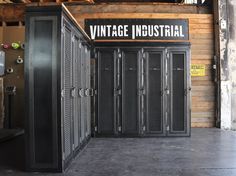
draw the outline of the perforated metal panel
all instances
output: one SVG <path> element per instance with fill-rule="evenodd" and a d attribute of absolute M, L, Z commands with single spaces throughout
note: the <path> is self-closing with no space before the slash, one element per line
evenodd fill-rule
<path fill-rule="evenodd" d="M 190 135 L 190 80 L 190 74 L 189 67 L 190 63 L 189 56 L 189 52 L 186 50 L 178 48 L 171 48 L 170 51 L 169 67 L 170 69 L 170 95 L 169 99 L 170 103 L 169 122 L 170 130 L 168 134 L 170 136 L 186 136 Z"/>
<path fill-rule="evenodd" d="M 90 51 L 87 46 L 86 49 L 86 74 L 87 72 L 86 77 L 87 93 L 87 119 L 86 117 L 87 121 L 87 134 L 86 138 L 87 137 L 90 135 L 91 131 L 91 97 L 90 93 L 91 89 L 90 82 L 91 80 L 90 79 L 91 75 L 90 70 Z"/>
<path fill-rule="evenodd" d="M 151 52 L 147 52 L 147 102 L 147 132 L 150 133 L 158 133 L 162 134 L 163 132 L 163 93 L 164 95 L 163 88 L 163 64 L 164 60 L 163 55 L 161 51 L 149 51 Z"/>
<path fill-rule="evenodd" d="M 79 38 L 75 35 L 74 34 L 73 49 L 73 89 L 74 87 L 73 92 L 73 123 L 74 141 L 74 148 L 76 149 L 79 145 L 80 144 L 79 139 L 80 130 L 79 126 L 80 126 L 79 122 L 80 116 L 79 97 L 77 92 L 78 92 L 79 83 L 79 79 L 80 75 L 78 66 L 79 64 L 79 52 L 80 54 L 79 45 Z"/>
<path fill-rule="evenodd" d="M 64 98 L 64 102 L 65 100 L 64 107 L 64 129 L 65 157 L 66 158 L 71 154 L 72 150 L 72 140 L 71 136 L 72 114 L 72 101 L 71 97 L 72 77 L 72 45 L 71 41 L 72 37 L 71 31 L 66 26 L 65 29 L 65 51 L 64 70 L 65 68 L 64 75 L 64 93 L 65 91 Z"/>
<path fill-rule="evenodd" d="M 122 133 L 129 134 L 138 134 L 139 132 L 139 107 L 138 96 L 139 96 L 138 92 L 138 88 L 139 82 L 138 81 L 139 65 L 138 67 L 139 59 L 139 52 L 137 51 L 124 51 L 122 60 L 123 64 L 122 69 L 123 69 L 122 74 L 122 79 L 123 77 L 122 84 Z"/>
<path fill-rule="evenodd" d="M 107 134 L 114 134 L 114 82 L 114 50 L 112 49 L 110 50 L 102 50 L 99 52 L 98 61 L 98 91 L 98 123 L 98 133 Z"/>

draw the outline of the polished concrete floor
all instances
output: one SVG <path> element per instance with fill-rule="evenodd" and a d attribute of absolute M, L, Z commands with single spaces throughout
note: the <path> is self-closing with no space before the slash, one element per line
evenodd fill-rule
<path fill-rule="evenodd" d="M 6 167 L 1 167 L 0 175 L 9 176 L 7 175 L 26 176 L 32 175 L 41 176 L 50 176 L 48 175 L 59 176 L 65 175 L 72 176 L 236 176 L 236 132 L 230 131 L 225 131 L 217 129 L 192 129 L 192 136 L 189 138 L 100 138 L 92 139 L 84 150 L 78 155 L 64 174 L 31 173 L 27 173 L 16 171 Z"/>

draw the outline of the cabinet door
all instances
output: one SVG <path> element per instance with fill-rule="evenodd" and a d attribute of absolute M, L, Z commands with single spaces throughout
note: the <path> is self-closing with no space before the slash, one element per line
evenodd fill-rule
<path fill-rule="evenodd" d="M 108 135 L 112 135 L 115 134 L 116 125 L 115 114 L 115 102 L 114 93 L 115 85 L 114 87 L 115 82 L 114 78 L 115 72 L 115 50 L 113 49 L 100 49 L 98 52 L 98 69 L 97 67 L 98 73 L 98 109 L 97 124 L 97 128 L 98 134 Z"/>
<path fill-rule="evenodd" d="M 190 132 L 190 99 L 190 85 L 189 56 L 189 52 L 183 49 L 179 48 L 180 49 L 170 49 L 170 56 L 168 66 L 169 64 L 169 84 L 170 94 L 168 99 L 169 111 L 169 130 L 168 135 L 171 136 L 188 136 Z"/>
<path fill-rule="evenodd" d="M 138 50 L 131 49 L 127 49 L 122 51 L 122 133 L 127 135 L 132 134 L 138 135 L 140 132 L 140 113 L 139 108 L 140 110 L 139 85 L 139 76 L 140 76 L 139 72 L 140 66 L 139 68 L 139 63 L 141 56 L 140 51 Z"/>
<path fill-rule="evenodd" d="M 80 85 L 80 57 L 81 59 L 80 54 L 79 42 L 80 44 L 79 38 L 75 35 L 74 34 L 73 47 L 73 52 L 72 50 L 73 56 L 73 88 L 72 92 L 73 100 L 73 133 L 74 141 L 74 145 L 75 151 L 80 145 L 80 98 L 78 95 L 78 89 Z"/>
<path fill-rule="evenodd" d="M 146 56 L 146 91 L 147 89 L 146 98 L 146 121 L 147 129 L 146 133 L 150 134 L 151 135 L 163 135 L 165 130 L 164 129 L 164 122 L 163 103 L 164 99 L 163 98 L 164 91 L 163 90 L 164 85 L 163 87 L 164 69 L 164 60 L 163 56 L 164 56 L 163 50 L 154 50 L 152 51 L 147 51 Z"/>
<path fill-rule="evenodd" d="M 83 143 L 86 137 L 87 125 L 87 103 L 85 95 L 86 85 L 86 60 L 85 45 L 83 44 L 81 44 L 81 84 L 82 82 L 81 87 L 82 92 L 81 103 L 81 139 L 80 139 L 82 144 Z"/>
<path fill-rule="evenodd" d="M 64 151 L 65 161 L 69 160 L 72 154 L 72 146 L 73 142 L 72 133 L 72 107 L 71 88 L 73 87 L 72 76 L 72 52 L 71 54 L 72 48 L 72 33 L 71 29 L 68 24 L 65 26 L 64 43 L 64 61 L 63 66 L 64 72 L 63 70 L 64 76 L 63 75 L 64 79 L 63 85 L 64 89 L 64 100 L 63 104 L 64 116 L 64 142 Z"/>

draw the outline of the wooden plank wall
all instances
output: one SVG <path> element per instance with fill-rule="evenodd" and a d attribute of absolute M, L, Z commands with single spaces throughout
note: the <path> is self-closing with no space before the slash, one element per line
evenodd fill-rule
<path fill-rule="evenodd" d="M 108 5 L 104 5 L 84 6 L 74 6 L 68 7 L 71 12 L 76 19 L 83 28 L 84 26 L 84 19 L 89 18 L 141 18 L 184 19 L 189 19 L 190 31 L 191 53 L 191 64 L 205 64 L 207 69 L 206 72 L 206 76 L 202 77 L 192 77 L 192 127 L 211 127 L 215 126 L 215 92 L 213 78 L 211 73 L 212 71 L 212 65 L 214 53 L 213 24 L 213 14 L 205 14 L 191 13 L 189 12 L 185 13 L 186 10 L 181 9 L 181 6 L 172 7 L 172 9 L 175 8 L 175 13 L 158 13 L 158 11 L 155 11 L 155 4 L 147 9 L 147 6 L 141 5 L 136 6 L 128 5 L 130 6 L 116 4 L 116 6 Z M 171 11 L 171 9 L 165 9 L 165 11 Z M 142 8 L 144 12 L 142 14 Z"/>

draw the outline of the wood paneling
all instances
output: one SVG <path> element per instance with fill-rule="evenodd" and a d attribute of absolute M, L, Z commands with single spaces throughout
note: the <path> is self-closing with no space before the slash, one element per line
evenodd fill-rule
<path fill-rule="evenodd" d="M 135 7 L 135 6 L 131 9 L 130 7 L 122 8 L 122 5 L 112 6 L 101 5 L 99 6 L 97 5 L 90 8 L 87 6 L 69 7 L 73 15 L 83 28 L 84 26 L 84 19 L 89 18 L 151 18 L 174 19 L 189 19 L 190 32 L 191 52 L 191 62 L 195 64 L 206 64 L 206 76 L 200 77 L 192 77 L 192 127 L 211 127 L 215 126 L 215 89 L 213 81 L 212 72 L 212 65 L 214 52 L 213 23 L 213 15 L 209 14 L 191 14 L 169 13 L 147 13 L 147 9 L 142 6 Z M 136 13 L 138 12 L 142 12 L 142 7 L 144 13 Z"/>

